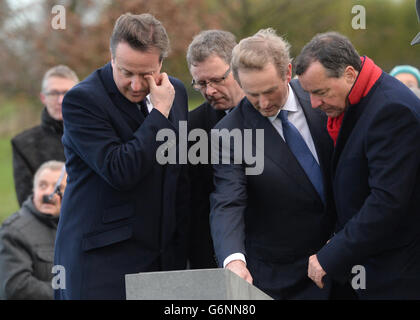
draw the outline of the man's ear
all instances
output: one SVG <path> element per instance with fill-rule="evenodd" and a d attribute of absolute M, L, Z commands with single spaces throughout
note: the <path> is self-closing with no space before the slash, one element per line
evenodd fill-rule
<path fill-rule="evenodd" d="M 41 101 L 44 106 L 46 105 L 46 95 L 42 92 L 40 92 L 39 97 Z"/>
<path fill-rule="evenodd" d="M 353 66 L 347 66 L 344 72 L 344 77 L 347 83 L 353 85 L 353 84 L 356 80 L 358 75 L 358 71 L 355 70 Z"/>
<path fill-rule="evenodd" d="M 292 77 L 292 65 L 293 64 L 289 63 L 286 75 L 286 79 L 289 83 L 291 81 Z"/>
<path fill-rule="evenodd" d="M 163 64 L 163 58 L 160 62 L 159 69 L 158 68 L 158 73 L 161 73 L 161 69 Z"/>

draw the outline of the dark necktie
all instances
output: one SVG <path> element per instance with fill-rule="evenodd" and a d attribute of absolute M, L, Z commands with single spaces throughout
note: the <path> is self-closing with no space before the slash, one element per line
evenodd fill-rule
<path fill-rule="evenodd" d="M 144 116 L 145 117 L 146 117 L 150 114 L 149 113 L 148 109 L 145 99 L 143 100 L 138 103 L 140 110 Z"/>
<path fill-rule="evenodd" d="M 320 196 L 323 202 L 325 203 L 324 193 L 323 188 L 323 182 L 322 173 L 320 167 L 303 138 L 297 129 L 288 119 L 288 111 L 284 110 L 281 110 L 278 117 L 279 117 L 282 123 L 283 129 L 283 134 L 286 142 L 292 152 L 293 153 Z"/>

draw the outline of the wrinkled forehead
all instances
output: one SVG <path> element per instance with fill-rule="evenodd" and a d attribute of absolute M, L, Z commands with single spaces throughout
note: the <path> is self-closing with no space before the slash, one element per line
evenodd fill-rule
<path fill-rule="evenodd" d="M 161 67 L 162 62 L 159 57 L 160 51 L 155 48 L 151 48 L 145 51 L 134 49 L 122 43 L 117 46 L 115 57 L 113 57 L 113 63 L 117 68 L 132 72 L 133 73 L 149 73 L 156 70 Z"/>
<path fill-rule="evenodd" d="M 299 81 L 304 90 L 309 92 L 322 89 L 327 86 L 329 86 L 329 83 L 335 79 L 337 79 L 329 76 L 325 67 L 318 61 L 312 61 L 304 73 L 298 76 Z"/>
<path fill-rule="evenodd" d="M 54 184 L 58 181 L 61 174 L 61 170 L 62 169 L 56 170 L 49 168 L 44 168 L 35 175 L 35 177 L 34 186 L 38 185 L 41 181 L 53 182 Z"/>
<path fill-rule="evenodd" d="M 49 91 L 53 89 L 62 89 L 64 90 L 69 89 L 75 85 L 77 83 L 73 80 L 65 77 L 56 76 L 54 75 L 45 79 L 44 86 L 43 90 L 44 89 L 45 91 Z"/>

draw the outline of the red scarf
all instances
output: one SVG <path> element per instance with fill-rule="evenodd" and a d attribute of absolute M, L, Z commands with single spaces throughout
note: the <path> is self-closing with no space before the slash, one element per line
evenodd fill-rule
<path fill-rule="evenodd" d="M 382 74 L 382 70 L 376 65 L 374 63 L 370 58 L 364 56 L 361 57 L 362 63 L 362 68 L 352 88 L 349 93 L 348 98 L 349 104 L 352 105 L 359 103 L 361 99 L 367 95 L 373 86 Z M 336 144 L 339 133 L 344 116 L 345 112 L 343 112 L 337 117 L 333 118 L 329 117 L 327 124 L 327 129 L 330 135 L 334 142 L 334 146 Z"/>

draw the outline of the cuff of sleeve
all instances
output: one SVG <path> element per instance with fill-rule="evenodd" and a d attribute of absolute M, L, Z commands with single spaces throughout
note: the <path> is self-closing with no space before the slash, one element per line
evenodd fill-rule
<path fill-rule="evenodd" d="M 230 255 L 224 260 L 223 264 L 223 268 L 225 268 L 227 264 L 228 264 L 232 261 L 236 260 L 240 260 L 246 263 L 246 260 L 244 254 L 240 253 L 235 253 Z"/>
<path fill-rule="evenodd" d="M 316 255 L 319 263 L 326 273 L 335 280 L 343 284 L 349 280 L 350 272 L 346 266 L 342 261 L 339 251 L 332 245 L 335 244 L 330 242 L 323 247 Z"/>

